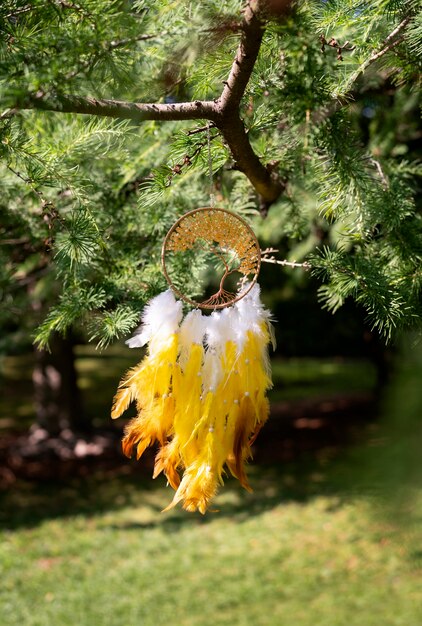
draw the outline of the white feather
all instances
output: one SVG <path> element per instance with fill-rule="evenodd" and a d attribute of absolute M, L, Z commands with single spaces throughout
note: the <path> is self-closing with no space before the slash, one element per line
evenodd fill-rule
<path fill-rule="evenodd" d="M 202 344 L 206 328 L 206 318 L 200 310 L 194 310 L 187 314 L 182 323 L 180 329 L 180 343 L 183 348 L 189 346 L 194 343 Z"/>
<path fill-rule="evenodd" d="M 256 283 L 252 288 L 247 295 L 237 302 L 234 306 L 237 312 L 237 316 L 238 322 L 236 330 L 236 342 L 241 353 L 248 331 L 252 331 L 259 336 L 262 332 L 261 326 L 264 321 L 268 327 L 273 347 L 275 342 L 273 329 L 270 323 L 271 316 L 270 312 L 265 309 L 260 299 L 260 286 Z M 249 286 L 246 284 L 245 289 Z"/>
<path fill-rule="evenodd" d="M 206 343 L 209 348 L 212 348 L 220 354 L 224 353 L 224 348 L 227 341 L 235 341 L 235 335 L 237 323 L 237 312 L 232 306 L 219 311 L 215 311 L 207 318 L 206 339 Z"/>
<path fill-rule="evenodd" d="M 215 351 L 221 342 L 221 335 L 220 326 L 221 317 L 220 312 L 214 311 L 211 315 L 207 316 L 206 330 L 205 337 L 205 341 L 208 349 L 211 350 L 211 349 Z"/>
<path fill-rule="evenodd" d="M 177 332 L 183 315 L 181 302 L 176 300 L 172 291 L 169 289 L 152 299 L 145 308 L 142 314 L 142 324 L 135 332 L 134 336 L 125 342 L 131 348 L 142 347 L 158 334 L 164 339 Z"/>
<path fill-rule="evenodd" d="M 215 391 L 222 377 L 223 372 L 220 357 L 217 353 L 214 348 L 209 348 L 205 353 L 203 366 L 202 370 L 203 392 L 206 393 L 209 391 Z"/>
<path fill-rule="evenodd" d="M 207 349 L 205 354 L 203 370 L 203 387 L 205 392 L 211 389 L 215 389 L 221 380 L 223 373 L 221 359 L 225 352 L 226 343 L 230 341 L 236 341 L 236 331 L 238 314 L 234 307 L 229 307 L 219 311 L 215 311 L 209 316 L 205 318 L 207 322 L 205 338 Z"/>
<path fill-rule="evenodd" d="M 180 332 L 179 343 L 180 351 L 179 362 L 183 370 L 184 369 L 190 352 L 190 347 L 194 344 L 198 344 L 202 345 L 204 340 L 204 336 L 206 329 L 206 316 L 204 316 L 200 310 L 194 310 L 186 315 L 180 327 Z"/>

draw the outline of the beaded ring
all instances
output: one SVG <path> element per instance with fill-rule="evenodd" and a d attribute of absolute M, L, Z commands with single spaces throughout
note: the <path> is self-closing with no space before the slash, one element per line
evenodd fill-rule
<path fill-rule="evenodd" d="M 175 294 L 186 302 L 198 308 L 205 309 L 221 309 L 233 304 L 242 298 L 250 291 L 257 280 L 261 264 L 261 250 L 257 239 L 251 228 L 244 219 L 226 209 L 210 207 L 205 207 L 193 210 L 180 217 L 171 228 L 164 239 L 161 256 L 163 271 L 167 281 Z M 174 261 L 188 251 L 205 253 L 215 260 L 222 272 L 218 291 L 206 300 L 201 302 L 196 301 L 182 293 L 174 284 L 170 276 L 169 265 L 170 258 Z M 226 289 L 225 282 L 227 278 L 236 273 L 240 274 L 240 283 L 248 283 L 246 288 L 236 293 Z"/>

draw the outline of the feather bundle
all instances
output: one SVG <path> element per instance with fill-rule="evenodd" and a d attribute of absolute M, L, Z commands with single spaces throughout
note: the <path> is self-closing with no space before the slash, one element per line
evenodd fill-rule
<path fill-rule="evenodd" d="M 196 310 L 188 313 L 182 322 L 182 306 L 169 290 L 153 299 L 145 309 L 141 327 L 127 343 L 131 347 L 141 347 L 148 342 L 148 351 L 142 362 L 124 376 L 114 399 L 112 418 L 118 418 L 134 400 L 139 414 L 127 426 L 123 440 L 123 452 L 130 457 L 135 449 L 138 459 L 148 446 L 158 443 L 159 447 L 155 462 L 154 477 L 163 472 L 175 492 L 174 498 L 166 510 L 181 502 L 185 510 L 205 512 L 223 479 L 225 467 L 250 491 L 244 464 L 251 455 L 251 445 L 268 417 L 269 411 L 267 391 L 272 385 L 267 345 L 273 340 L 270 316 L 261 304 L 259 285 L 254 285 L 247 295 L 232 306 L 207 316 Z"/>

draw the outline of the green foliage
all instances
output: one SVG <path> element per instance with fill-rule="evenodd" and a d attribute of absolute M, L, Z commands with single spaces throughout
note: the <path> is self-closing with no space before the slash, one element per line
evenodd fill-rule
<path fill-rule="evenodd" d="M 56 241 L 56 259 L 60 268 L 60 265 L 73 267 L 75 265 L 86 265 L 92 260 L 95 254 L 99 239 L 98 228 L 89 213 L 79 210 L 74 213 L 67 222 L 67 228 L 58 234 Z"/>
<path fill-rule="evenodd" d="M 42 347 L 48 346 L 48 342 L 51 332 L 55 331 L 63 333 L 75 323 L 80 320 L 82 315 L 101 307 L 108 300 L 105 291 L 101 288 L 89 287 L 80 285 L 73 290 L 68 290 L 60 297 L 58 306 L 50 311 L 42 324 L 38 327 L 35 339 L 38 344 Z"/>
<path fill-rule="evenodd" d="M 169 102 L 218 97 L 230 69 L 239 39 L 240 0 L 200 3 L 138 0 L 132 3 L 85 0 L 75 3 L 5 1 L 0 8 L 0 109 L 0 172 L 2 179 L 0 250 L 1 325 L 12 330 L 17 321 L 29 328 L 40 323 L 35 340 L 47 345 L 50 332 L 87 320 L 88 336 L 102 346 L 129 332 L 138 323 L 138 313 L 149 297 L 166 286 L 159 266 L 162 240 L 170 225 L 184 212 L 210 203 L 209 162 L 206 122 L 127 122 L 58 113 L 15 110 L 29 95 L 64 94 L 123 100 Z M 419 82 L 422 53 L 422 25 L 417 1 L 375 0 L 357 5 L 350 0 L 305 0 L 287 19 L 269 21 L 257 62 L 243 98 L 241 112 L 253 148 L 264 163 L 287 183 L 286 193 L 272 206 L 266 221 L 258 217 L 259 199 L 245 176 L 234 169 L 230 153 L 216 127 L 209 128 L 214 200 L 251 220 L 262 240 L 283 250 L 289 259 L 311 259 L 315 276 L 324 283 L 319 291 L 323 305 L 334 311 L 350 297 L 366 310 L 370 324 L 388 339 L 403 328 L 421 325 L 421 215 L 418 197 Z M 190 296 L 202 291 L 210 278 L 199 258 L 178 269 L 177 282 Z"/>
<path fill-rule="evenodd" d="M 92 333 L 89 340 L 98 340 L 98 347 L 102 348 L 106 347 L 109 343 L 115 339 L 128 334 L 133 327 L 138 321 L 140 314 L 129 307 L 123 305 L 119 305 L 114 310 L 103 313 L 92 326 Z"/>

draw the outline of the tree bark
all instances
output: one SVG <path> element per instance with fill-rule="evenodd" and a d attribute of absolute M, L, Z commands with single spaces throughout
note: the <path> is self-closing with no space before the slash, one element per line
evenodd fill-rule
<path fill-rule="evenodd" d="M 84 431 L 88 430 L 88 425 L 84 419 L 80 394 L 77 382 L 77 375 L 74 356 L 74 342 L 72 337 L 63 338 L 56 332 L 51 338 L 50 347 L 51 351 L 41 350 L 35 350 L 35 363 L 33 374 L 34 395 L 36 410 L 36 426 L 46 430 L 51 437 L 66 429 Z"/>
<path fill-rule="evenodd" d="M 217 110 L 214 101 L 201 101 L 185 102 L 168 104 L 156 103 L 131 102 L 65 94 L 39 92 L 35 94 L 28 94 L 24 97 L 17 100 L 16 109 L 33 109 L 66 113 L 84 114 L 121 119 L 128 119 L 139 122 L 151 120 L 162 121 L 173 121 L 203 119 L 214 120 L 217 114 Z"/>
<path fill-rule="evenodd" d="M 268 167 L 264 166 L 254 151 L 251 145 L 243 122 L 235 110 L 233 114 L 221 116 L 215 123 L 221 132 L 230 149 L 237 169 L 243 173 L 251 182 L 258 194 L 261 214 L 265 215 L 270 207 L 280 196 L 284 190 L 286 185 L 275 173 L 272 173 Z"/>

